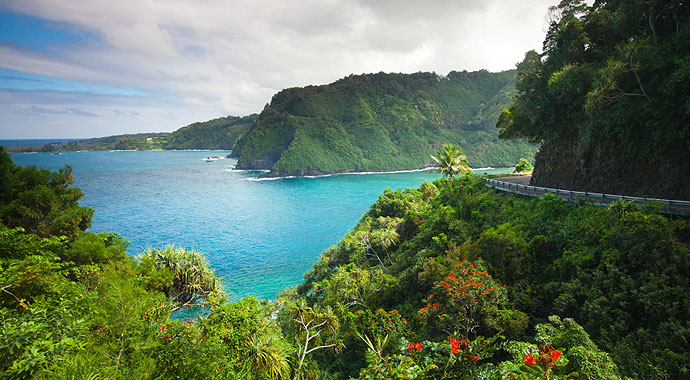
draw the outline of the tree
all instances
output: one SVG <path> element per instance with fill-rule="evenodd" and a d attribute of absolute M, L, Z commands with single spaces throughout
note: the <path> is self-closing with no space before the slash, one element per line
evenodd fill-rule
<path fill-rule="evenodd" d="M 521 158 L 517 164 L 516 163 L 514 173 L 517 173 L 530 172 L 533 170 L 533 166 L 530 163 L 526 158 Z"/>
<path fill-rule="evenodd" d="M 339 323 L 338 319 L 330 307 L 322 308 L 312 308 L 302 298 L 292 301 L 282 307 L 283 317 L 286 319 L 287 335 L 293 338 L 298 348 L 298 362 L 294 374 L 293 380 L 303 377 L 306 356 L 315 351 L 329 348 L 338 349 L 343 344 L 338 339 L 337 332 L 339 328 Z"/>
<path fill-rule="evenodd" d="M 144 264 L 152 262 L 157 270 L 170 270 L 173 274 L 173 280 L 164 289 L 169 301 L 177 304 L 173 311 L 183 308 L 201 307 L 212 298 L 221 298 L 223 293 L 221 283 L 209 265 L 202 253 L 194 250 L 188 250 L 169 245 L 162 249 L 150 247 L 138 256 L 139 261 Z"/>
<path fill-rule="evenodd" d="M 73 238 L 83 231 L 90 227 L 94 209 L 79 206 L 78 201 L 85 195 L 77 188 L 71 187 L 73 181 L 71 167 L 66 166 L 55 172 L 40 170 L 35 167 L 23 167 L 15 165 L 4 148 L 0 147 L 0 221 L 8 227 L 22 227 L 26 233 L 35 233 L 43 237 L 64 235 Z"/>
<path fill-rule="evenodd" d="M 443 147 L 443 151 L 435 150 L 435 155 L 430 156 L 438 167 L 436 170 L 452 179 L 455 174 L 473 171 L 468 165 L 467 157 L 462 152 L 460 148 L 451 144 L 445 144 Z"/>
<path fill-rule="evenodd" d="M 481 258 L 474 262 L 464 259 L 456 264 L 451 272 L 441 280 L 435 281 L 431 294 L 423 300 L 427 305 L 418 311 L 418 318 L 435 322 L 440 328 L 450 334 L 456 333 L 465 338 L 472 337 L 484 318 L 490 314 L 495 313 L 498 305 L 504 303 L 506 299 L 506 286 L 500 286 L 484 268 Z"/>

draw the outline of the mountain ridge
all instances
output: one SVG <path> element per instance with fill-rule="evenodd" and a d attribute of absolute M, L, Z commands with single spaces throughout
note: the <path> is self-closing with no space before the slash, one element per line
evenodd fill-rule
<path fill-rule="evenodd" d="M 500 111 L 508 105 L 514 90 L 515 70 L 493 73 L 483 70 L 474 72 L 452 72 L 443 77 L 434 73 L 390 74 L 385 73 L 352 75 L 326 85 L 291 88 L 280 91 L 258 116 L 252 128 L 238 140 L 231 155 L 239 160 L 236 168 L 270 170 L 270 177 L 313 175 L 348 172 L 406 170 L 427 167 L 434 149 L 448 142 L 459 145 L 467 156 L 472 166 L 511 166 L 522 157 L 532 158 L 537 148 L 524 141 L 499 141 L 494 126 Z"/>

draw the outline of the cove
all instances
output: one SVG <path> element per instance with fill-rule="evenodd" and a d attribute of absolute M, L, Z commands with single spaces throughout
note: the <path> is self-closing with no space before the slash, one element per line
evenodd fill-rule
<path fill-rule="evenodd" d="M 227 158 L 206 163 L 205 157 L 227 155 L 228 151 L 101 151 L 97 152 L 67 152 L 57 155 L 47 153 L 25 154 L 11 154 L 15 163 L 24 166 L 33 165 L 43 169 L 56 170 L 67 164 L 72 167 L 75 184 L 86 194 L 79 204 L 96 209 L 91 230 L 117 232 L 130 241 L 129 254 L 136 255 L 148 246 L 178 245 L 203 252 L 218 275 L 222 277 L 225 288 L 234 301 L 252 294 L 260 299 L 273 299 L 281 290 L 298 284 L 323 251 L 338 242 L 357 222 L 387 186 L 392 189 L 418 187 L 423 181 L 432 181 L 440 176 L 426 171 L 367 174 L 348 174 L 311 178 L 287 178 L 257 181 L 258 172 L 232 170 L 236 160 Z M 494 169 L 480 172 L 505 173 L 511 169 Z"/>

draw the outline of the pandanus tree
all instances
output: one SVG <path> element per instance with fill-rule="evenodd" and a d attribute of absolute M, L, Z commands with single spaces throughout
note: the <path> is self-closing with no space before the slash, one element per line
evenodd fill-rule
<path fill-rule="evenodd" d="M 221 284 L 202 253 L 194 250 L 187 250 L 181 247 L 176 247 L 169 245 L 161 249 L 149 247 L 138 256 L 139 261 L 152 263 L 157 270 L 168 271 L 172 273 L 172 280 L 163 287 L 168 297 L 168 300 L 176 305 L 173 311 L 182 308 L 197 307 L 201 306 L 212 297 L 222 297 L 223 292 Z"/>
<path fill-rule="evenodd" d="M 462 152 L 460 148 L 452 144 L 444 144 L 441 151 L 435 149 L 435 155 L 430 156 L 438 168 L 435 170 L 452 179 L 454 175 L 461 173 L 465 173 L 473 170 L 468 166 L 468 162 L 466 156 Z"/>

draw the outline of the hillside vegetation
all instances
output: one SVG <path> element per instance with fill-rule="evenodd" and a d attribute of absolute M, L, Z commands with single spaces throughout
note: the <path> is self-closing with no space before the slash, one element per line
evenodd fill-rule
<path fill-rule="evenodd" d="M 532 182 L 537 185 L 578 190 L 690 200 L 690 43 L 690 5 L 687 1 L 663 0 L 595 1 L 591 8 L 583 1 L 563 1 L 551 10 L 551 20 L 542 55 L 531 50 L 518 66 L 516 87 L 517 93 L 514 104 L 502 114 L 499 126 L 503 137 L 523 137 L 543 143 L 537 158 Z"/>
<path fill-rule="evenodd" d="M 235 117 L 231 116 L 219 118 L 203 122 L 197 122 L 181 128 L 172 133 L 168 138 L 166 143 L 163 149 L 211 149 L 228 150 L 232 149 L 237 140 L 247 132 L 251 127 L 257 115 L 251 115 L 244 117 Z"/>
<path fill-rule="evenodd" d="M 238 139 L 251 127 L 257 115 L 251 115 L 244 117 L 238 117 L 230 116 L 213 119 L 205 122 L 197 122 L 181 128 L 173 132 L 127 134 L 72 141 L 65 144 L 51 143 L 38 147 L 15 147 L 8 149 L 9 151 L 24 152 L 53 152 L 91 150 L 146 150 L 167 149 L 172 150 L 195 149 L 230 150 Z"/>
<path fill-rule="evenodd" d="M 251 296 L 232 304 L 201 253 L 173 247 L 151 248 L 133 258 L 126 255 L 127 242 L 115 233 L 87 233 L 93 211 L 76 204 L 83 193 L 72 187 L 69 167 L 58 172 L 16 167 L 0 148 L 0 332 L 0 377 L 10 379 L 352 379 L 548 379 L 615 380 L 628 376 L 634 379 L 687 379 L 690 372 L 688 307 L 690 303 L 690 222 L 660 217 L 653 208 L 642 210 L 622 201 L 607 208 L 568 204 L 553 195 L 540 200 L 491 191 L 474 175 L 441 180 L 403 191 L 386 190 L 342 241 L 326 251 L 298 287 L 284 291 L 274 302 L 259 302 Z M 205 304 L 199 317 L 178 319 L 174 311 Z"/>
<path fill-rule="evenodd" d="M 522 157 L 532 157 L 537 148 L 523 141 L 499 141 L 494 127 L 499 111 L 509 104 L 514 85 L 515 71 L 497 73 L 479 72 L 452 72 L 444 77 L 432 73 L 352 75 L 328 85 L 286 89 L 277 94 L 259 116 L 253 128 L 239 140 L 232 153 L 238 158 L 238 169 L 270 169 L 273 175 L 298 175 L 353 171 L 382 171 L 421 168 L 431 164 L 430 154 L 444 143 L 451 142 L 461 147 L 473 167 L 496 166 L 512 166 Z"/>

